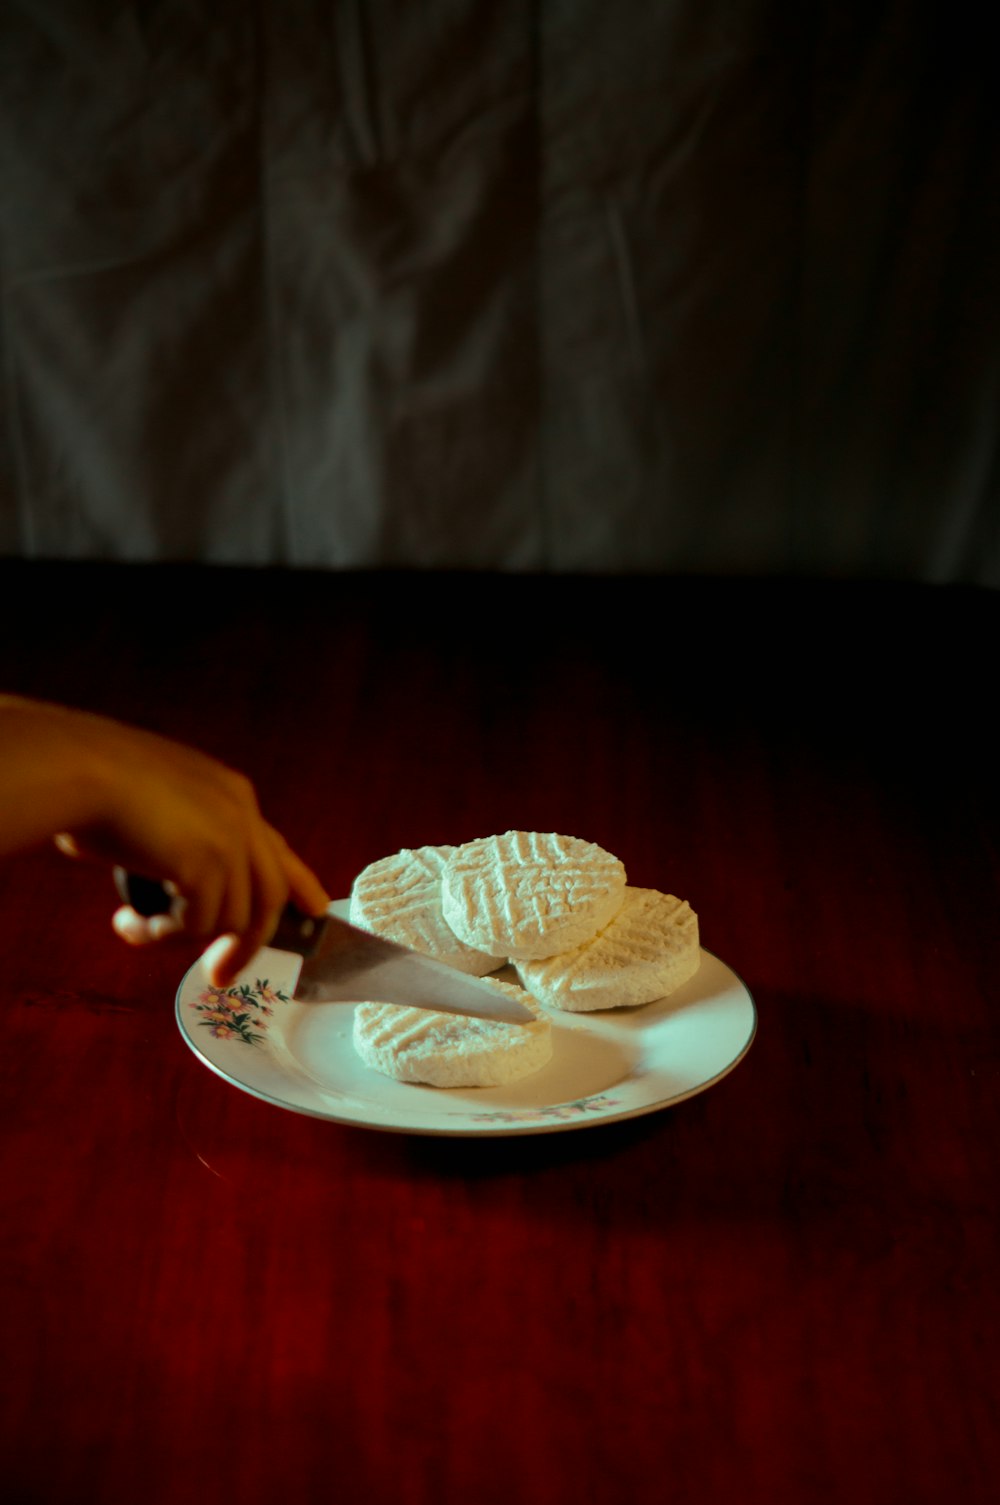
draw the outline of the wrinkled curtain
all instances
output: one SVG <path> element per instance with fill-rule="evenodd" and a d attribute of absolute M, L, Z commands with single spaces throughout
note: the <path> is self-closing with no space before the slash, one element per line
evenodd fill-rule
<path fill-rule="evenodd" d="M 1000 584 L 997 339 L 1000 274 L 997 66 L 983 6 L 864 0 L 328 0 L 8 0 L 0 10 L 0 552 L 30 556 L 305 565 L 849 575 Z"/>

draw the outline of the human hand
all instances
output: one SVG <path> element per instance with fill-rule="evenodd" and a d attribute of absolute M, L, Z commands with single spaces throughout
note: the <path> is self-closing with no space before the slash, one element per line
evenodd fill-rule
<path fill-rule="evenodd" d="M 322 913 L 330 902 L 320 882 L 261 813 L 253 786 L 244 776 L 193 748 L 112 720 L 54 706 L 0 696 L 0 850 L 12 850 L 51 835 L 66 855 L 126 869 L 170 884 L 178 897 L 172 915 L 145 919 L 125 905 L 113 917 L 115 932 L 130 944 L 148 944 L 180 931 L 212 942 L 205 956 L 213 983 L 225 987 L 272 934 L 288 901 L 309 915 Z"/>

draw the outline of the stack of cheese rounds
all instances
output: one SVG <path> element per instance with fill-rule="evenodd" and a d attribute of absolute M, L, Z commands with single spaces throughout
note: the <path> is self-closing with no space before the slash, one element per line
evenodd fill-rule
<path fill-rule="evenodd" d="M 406 849 L 367 866 L 352 885 L 350 921 L 470 974 L 484 976 L 510 961 L 523 987 L 513 990 L 537 1017 L 528 1025 L 513 1025 L 379 1003 L 361 1003 L 355 1011 L 354 1046 L 368 1066 L 400 1080 L 449 1087 L 488 1086 L 512 1082 L 542 1067 L 552 1055 L 551 1025 L 545 1007 L 577 1012 L 641 1005 L 666 996 L 695 974 L 701 959 L 697 916 L 686 902 L 653 890 L 627 887 L 623 863 L 594 843 L 553 833 L 512 831 L 453 847 Z"/>

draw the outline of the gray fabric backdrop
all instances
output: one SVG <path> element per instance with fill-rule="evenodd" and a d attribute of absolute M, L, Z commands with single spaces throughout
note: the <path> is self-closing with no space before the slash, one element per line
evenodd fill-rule
<path fill-rule="evenodd" d="M 364 566 L 875 576 L 1000 585 L 997 319 L 1000 302 L 998 67 L 983 5 L 861 0 L 329 0 L 4 0 L 0 7 L 1 553 L 32 556 Z"/>

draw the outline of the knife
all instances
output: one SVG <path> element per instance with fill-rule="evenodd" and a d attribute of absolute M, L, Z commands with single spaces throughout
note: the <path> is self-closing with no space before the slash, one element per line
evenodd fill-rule
<path fill-rule="evenodd" d="M 288 905 L 268 946 L 304 958 L 292 995 L 303 1002 L 348 1002 L 377 1001 L 522 1025 L 535 1021 L 531 1011 L 486 981 L 469 976 L 409 948 L 358 928 L 331 912 L 312 918 Z M 170 912 L 173 899 L 162 883 L 115 869 L 114 876 L 119 897 L 146 918 Z"/>

